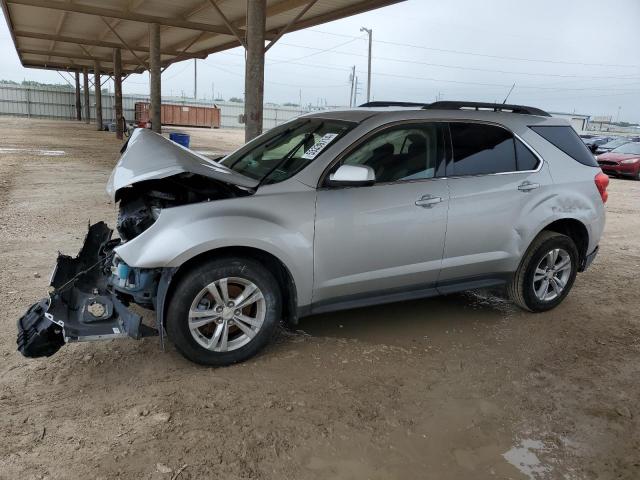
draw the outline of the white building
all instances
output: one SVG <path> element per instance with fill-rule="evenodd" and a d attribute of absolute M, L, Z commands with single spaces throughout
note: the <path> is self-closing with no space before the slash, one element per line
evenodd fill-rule
<path fill-rule="evenodd" d="M 554 117 L 563 118 L 569 121 L 574 129 L 579 133 L 586 131 L 589 123 L 590 116 L 581 114 L 572 113 L 552 112 L 548 112 Z"/>

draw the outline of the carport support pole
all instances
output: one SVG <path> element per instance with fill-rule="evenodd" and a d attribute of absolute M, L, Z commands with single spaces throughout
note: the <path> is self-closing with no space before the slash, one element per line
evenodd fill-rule
<path fill-rule="evenodd" d="M 149 26 L 149 46 L 150 50 L 149 63 L 150 87 L 150 118 L 153 132 L 161 133 L 161 73 L 160 64 L 161 60 L 160 55 L 160 32 L 159 25 L 152 22 Z"/>
<path fill-rule="evenodd" d="M 245 140 L 249 141 L 261 134 L 263 126 L 264 69 L 265 45 L 266 0 L 253 0 L 248 2 L 247 21 L 246 59 L 245 74 Z"/>
<path fill-rule="evenodd" d="M 89 82 L 88 67 L 83 67 L 84 91 L 83 90 L 84 99 L 85 123 L 90 124 L 90 101 Z"/>
<path fill-rule="evenodd" d="M 77 121 L 82 121 L 82 112 L 80 92 L 80 76 L 79 71 L 75 71 L 75 97 L 76 115 Z"/>
<path fill-rule="evenodd" d="M 99 132 L 103 129 L 102 112 L 101 90 L 100 67 L 99 62 L 95 61 L 94 64 L 94 89 L 96 116 L 96 127 Z"/>
<path fill-rule="evenodd" d="M 123 139 L 123 119 L 122 96 L 122 80 L 121 57 L 121 51 L 119 48 L 115 48 L 113 52 L 114 78 L 114 90 L 115 112 L 116 133 L 117 139 Z"/>

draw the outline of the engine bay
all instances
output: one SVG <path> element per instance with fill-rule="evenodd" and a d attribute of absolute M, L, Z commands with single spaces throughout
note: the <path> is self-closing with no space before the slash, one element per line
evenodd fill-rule
<path fill-rule="evenodd" d="M 165 178 L 143 181 L 117 191 L 116 199 L 119 203 L 119 208 L 116 228 L 123 242 L 131 240 L 139 235 L 151 226 L 158 217 L 162 209 L 202 202 L 212 201 L 249 195 L 254 193 L 250 190 L 228 184 L 199 175 L 188 173 L 184 173 Z"/>

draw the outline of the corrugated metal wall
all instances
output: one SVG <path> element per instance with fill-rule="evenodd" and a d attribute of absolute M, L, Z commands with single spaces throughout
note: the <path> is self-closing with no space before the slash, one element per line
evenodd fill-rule
<path fill-rule="evenodd" d="M 7 115 L 56 119 L 75 119 L 75 90 L 65 90 L 49 87 L 40 87 L 34 88 L 17 85 L 0 84 L 0 115 Z M 308 111 L 294 107 L 264 106 L 264 129 L 270 129 Z M 215 102 L 221 110 L 221 127 L 226 128 L 243 128 L 243 124 L 239 122 L 240 115 L 244 113 L 244 105 L 240 103 L 226 102 Z M 139 101 L 149 101 L 149 97 L 145 95 L 123 95 L 123 107 L 125 119 L 132 122 L 134 118 L 134 104 Z M 103 119 L 105 123 L 113 121 L 114 115 L 114 94 L 102 94 L 102 109 Z M 180 98 L 163 97 L 163 103 L 193 105 L 211 106 L 211 102 L 201 101 L 184 101 Z M 95 119 L 95 104 L 94 95 L 90 94 L 91 118 Z M 85 100 L 81 94 L 81 101 Z"/>

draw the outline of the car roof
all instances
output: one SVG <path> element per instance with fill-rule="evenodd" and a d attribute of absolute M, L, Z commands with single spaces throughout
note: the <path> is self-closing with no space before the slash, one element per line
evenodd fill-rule
<path fill-rule="evenodd" d="M 360 107 L 349 109 L 324 110 L 303 115 L 302 118 L 312 118 L 347 121 L 361 123 L 368 120 L 380 124 L 396 121 L 411 120 L 441 120 L 450 121 L 459 120 L 482 121 L 508 125 L 513 124 L 524 124 L 528 125 L 539 124 L 562 126 L 569 125 L 566 120 L 555 117 L 498 111 L 486 110 L 458 109 L 426 109 L 419 107 L 389 106 L 391 107 Z"/>

